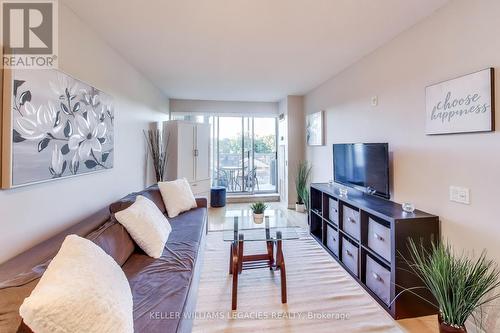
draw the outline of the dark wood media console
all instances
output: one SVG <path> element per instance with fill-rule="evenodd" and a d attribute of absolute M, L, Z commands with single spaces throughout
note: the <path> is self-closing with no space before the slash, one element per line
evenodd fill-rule
<path fill-rule="evenodd" d="M 310 204 L 309 219 L 310 233 L 358 282 L 394 319 L 398 319 L 428 315 L 437 313 L 437 309 L 411 292 L 405 292 L 395 299 L 396 295 L 406 288 L 424 286 L 421 281 L 410 269 L 402 258 L 411 258 L 407 246 L 409 237 L 418 243 L 422 242 L 426 248 L 430 248 L 432 243 L 440 240 L 440 224 L 437 216 L 416 210 L 412 213 L 403 212 L 400 204 L 370 195 L 354 189 L 349 189 L 346 197 L 340 196 L 338 185 L 313 183 L 310 189 Z M 434 303 L 432 295 L 425 289 L 414 289 L 415 293 Z"/>

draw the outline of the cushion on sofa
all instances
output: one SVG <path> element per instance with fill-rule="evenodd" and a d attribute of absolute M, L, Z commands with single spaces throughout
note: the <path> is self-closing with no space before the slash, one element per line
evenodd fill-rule
<path fill-rule="evenodd" d="M 15 332 L 20 325 L 22 320 L 19 314 L 19 308 L 25 298 L 27 298 L 36 285 L 52 259 L 57 253 L 67 234 L 76 234 L 81 236 L 85 236 L 109 220 L 109 210 L 106 208 L 96 212 L 78 223 L 71 226 L 63 231 L 20 254 L 4 263 L 0 264 L 0 332 Z"/>
<path fill-rule="evenodd" d="M 133 332 L 133 319 L 132 312 L 133 306 L 131 288 L 120 266 L 97 245 L 86 239 L 76 235 L 69 235 L 65 239 L 61 247 L 29 297 L 25 299 L 19 310 L 24 323 L 33 331 L 37 333 L 52 332 Z"/>
<path fill-rule="evenodd" d="M 139 194 L 149 199 L 155 203 L 162 213 L 166 213 L 166 209 L 164 204 L 163 199 L 157 185 L 156 184 L 149 187 L 142 191 L 132 193 L 117 201 L 113 203 L 109 206 L 109 210 L 111 214 L 115 214 L 117 212 L 125 209 L 132 205 L 135 201 L 135 199 Z"/>
<path fill-rule="evenodd" d="M 169 219 L 177 216 L 181 213 L 197 207 L 196 199 L 195 199 L 190 186 L 188 182 L 185 178 L 181 178 L 173 181 L 161 182 L 157 183 L 166 208 Z"/>
<path fill-rule="evenodd" d="M 124 210 L 115 213 L 115 217 L 119 223 L 123 225 L 132 238 L 139 247 L 150 256 L 154 258 L 159 258 L 163 251 L 166 242 L 171 231 L 171 227 L 167 219 L 152 201 L 141 195 L 136 197 L 136 202 Z"/>
<path fill-rule="evenodd" d="M 124 226 L 119 223 L 113 217 L 113 219 L 104 224 L 99 228 L 85 237 L 99 246 L 121 266 L 135 250 L 135 244 Z"/>
<path fill-rule="evenodd" d="M 129 281 L 134 297 L 134 324 L 136 332 L 176 332 L 183 318 L 165 317 L 165 314 L 183 313 L 194 276 L 194 269 L 201 251 L 200 244 L 202 242 L 205 230 L 207 208 L 196 208 L 169 220 L 172 230 L 162 255 L 159 259 L 154 259 L 143 254 L 133 253 L 122 268 Z"/>

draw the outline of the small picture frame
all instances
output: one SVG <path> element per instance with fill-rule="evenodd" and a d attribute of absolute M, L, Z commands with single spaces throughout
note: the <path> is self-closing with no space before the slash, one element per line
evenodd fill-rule
<path fill-rule="evenodd" d="M 306 118 L 306 141 L 309 146 L 320 146 L 324 145 L 324 111 L 320 111 L 315 113 L 309 114 Z"/>

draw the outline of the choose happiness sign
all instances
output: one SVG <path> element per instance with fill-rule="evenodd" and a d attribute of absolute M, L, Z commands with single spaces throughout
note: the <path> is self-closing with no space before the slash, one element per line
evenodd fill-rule
<path fill-rule="evenodd" d="M 475 132 L 494 131 L 494 71 L 492 67 L 484 70 L 426 87 L 426 135 Z"/>

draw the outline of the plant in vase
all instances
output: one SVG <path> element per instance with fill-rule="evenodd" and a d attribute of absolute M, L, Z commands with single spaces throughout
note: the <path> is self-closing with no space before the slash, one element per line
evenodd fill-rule
<path fill-rule="evenodd" d="M 165 170 L 167 161 L 167 157 L 168 137 L 161 130 L 157 129 L 150 129 L 148 130 L 144 130 L 144 133 L 146 140 L 148 148 L 148 152 L 151 157 L 155 174 L 156 181 L 160 182 L 165 180 Z"/>
<path fill-rule="evenodd" d="M 418 246 L 410 239 L 409 246 L 411 261 L 405 259 L 414 273 L 418 275 L 436 300 L 439 311 L 439 329 L 441 333 L 450 332 L 466 332 L 465 323 L 470 316 L 478 328 L 483 329 L 483 324 L 481 318 L 483 307 L 494 300 L 500 297 L 500 272 L 496 263 L 487 259 L 484 250 L 476 260 L 466 254 L 456 255 L 449 244 L 441 242 L 437 245 L 433 245 L 430 251 L 425 250 L 423 245 Z"/>
<path fill-rule="evenodd" d="M 297 196 L 296 209 L 297 212 L 303 212 L 308 209 L 309 201 L 309 194 L 308 185 L 310 177 L 311 171 L 311 167 L 307 161 L 303 161 L 299 163 L 296 176 L 295 183 Z"/>
<path fill-rule="evenodd" d="M 254 223 L 259 224 L 263 222 L 264 218 L 264 213 L 265 211 L 268 207 L 269 206 L 262 202 L 254 202 L 250 207 L 253 213 L 253 215 Z"/>

